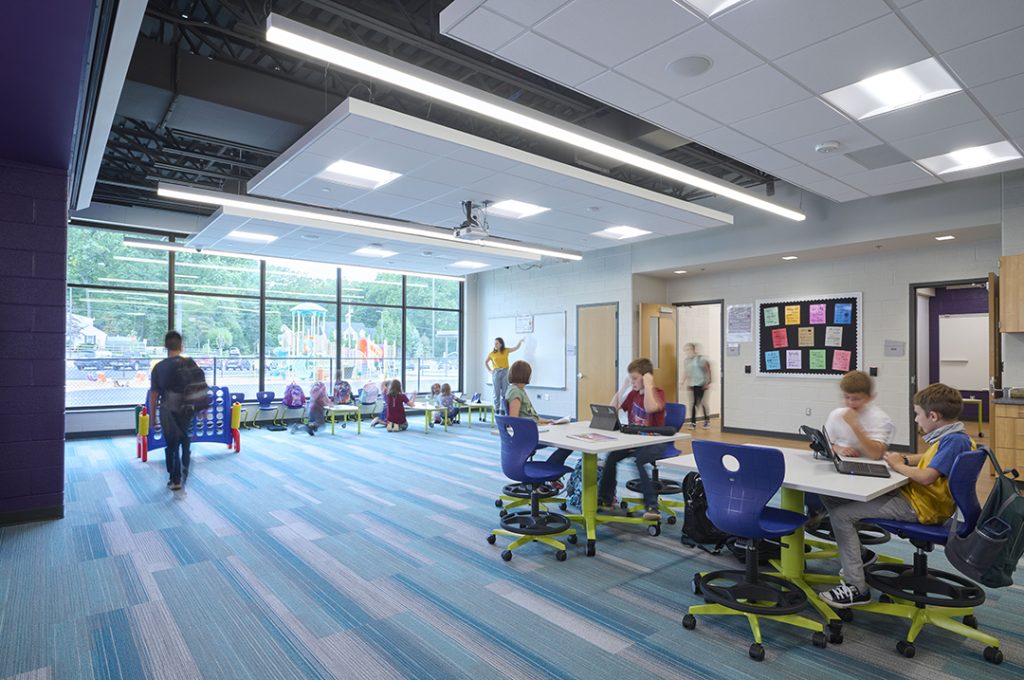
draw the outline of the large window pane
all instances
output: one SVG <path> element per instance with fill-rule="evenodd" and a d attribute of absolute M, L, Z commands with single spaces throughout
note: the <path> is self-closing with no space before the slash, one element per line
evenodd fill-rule
<path fill-rule="evenodd" d="M 152 363 L 164 356 L 163 342 L 167 321 L 167 295 L 160 293 L 147 293 L 69 287 L 67 295 L 66 370 L 66 407 L 104 406 L 142 403 L 149 384 L 149 370 Z"/>
<path fill-rule="evenodd" d="M 455 309 L 460 309 L 460 283 L 456 281 L 426 277 L 408 276 L 407 281 L 406 304 L 410 306 Z"/>
<path fill-rule="evenodd" d="M 419 392 L 428 391 L 431 383 L 449 383 L 453 391 L 461 391 L 460 376 L 459 312 L 409 309 L 407 313 L 406 338 L 406 360 L 407 390 L 415 389 Z"/>
<path fill-rule="evenodd" d="M 337 266 L 312 263 L 299 263 L 293 264 L 267 263 L 266 294 L 268 298 L 290 298 L 310 300 L 322 300 L 326 302 L 335 302 L 337 295 Z"/>
<path fill-rule="evenodd" d="M 208 384 L 228 387 L 234 392 L 241 392 L 249 399 L 253 399 L 258 388 L 259 324 L 259 300 L 190 295 L 175 295 L 175 327 L 183 336 L 186 355 L 193 357 L 204 370 Z"/>
<path fill-rule="evenodd" d="M 378 382 L 386 378 L 390 379 L 401 378 L 401 309 L 353 305 L 343 305 L 341 325 L 342 330 L 341 341 L 342 370 L 344 377 L 352 383 L 353 387 L 358 388 L 368 381 Z"/>
<path fill-rule="evenodd" d="M 69 226 L 68 232 L 67 274 L 69 283 L 121 287 L 167 289 L 168 275 L 168 255 L 166 251 L 148 250 L 125 246 L 122 242 L 123 236 L 159 241 L 168 241 L 160 238 L 84 227 Z"/>
<path fill-rule="evenodd" d="M 388 273 L 376 272 L 364 269 L 348 269 L 342 268 L 342 298 L 344 302 L 354 302 L 358 304 L 389 305 L 401 306 L 402 302 L 402 275 Z"/>
<path fill-rule="evenodd" d="M 266 305 L 266 347 L 265 390 L 275 392 L 276 399 L 283 395 L 285 387 L 293 381 L 298 382 L 308 396 L 312 383 L 318 380 L 329 382 L 333 380 L 336 336 L 336 305 L 316 302 L 284 302 L 267 300 Z"/>
<path fill-rule="evenodd" d="M 228 295 L 240 295 L 259 296 L 259 262 L 254 260 L 205 255 L 200 253 L 177 253 L 175 259 L 175 286 L 177 291 L 199 292 Z"/>

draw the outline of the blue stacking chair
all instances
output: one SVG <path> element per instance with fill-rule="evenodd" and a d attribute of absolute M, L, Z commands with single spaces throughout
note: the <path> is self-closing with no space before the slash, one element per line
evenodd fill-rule
<path fill-rule="evenodd" d="M 806 594 L 789 580 L 759 573 L 757 540 L 782 537 L 801 529 L 807 518 L 803 514 L 767 506 L 781 486 L 785 472 L 785 458 L 779 449 L 698 440 L 693 442 L 693 450 L 708 502 L 708 517 L 720 530 L 746 540 L 745 570 L 724 570 L 695 575 L 694 588 L 708 603 L 690 607 L 682 622 L 685 629 L 696 628 L 696 615 L 739 615 L 747 617 L 754 639 L 748 653 L 755 661 L 763 661 L 764 655 L 759 620 L 768 619 L 815 631 L 811 641 L 818 647 L 828 646 L 822 623 L 797 614 L 807 606 Z"/>
<path fill-rule="evenodd" d="M 275 393 L 271 391 L 266 391 L 262 392 L 257 392 L 256 398 L 257 402 L 252 421 L 252 425 L 255 429 L 260 427 L 257 423 L 260 414 L 266 412 L 273 412 L 275 420 L 278 409 L 278 406 L 274 404 Z"/>
<path fill-rule="evenodd" d="M 665 499 L 661 496 L 677 495 L 682 493 L 682 485 L 681 481 L 660 478 L 656 461 L 652 466 L 651 480 L 658 497 L 659 510 L 668 513 L 667 524 L 675 524 L 677 520 L 676 512 L 685 506 L 685 502 Z M 678 403 L 665 403 L 665 426 L 670 427 L 677 431 L 685 424 L 686 406 Z M 621 500 L 620 506 L 628 512 L 642 511 L 646 509 L 642 496 L 638 497 L 626 497 Z M 680 453 L 673 441 L 664 445 L 663 453 L 658 460 L 675 457 Z M 642 487 L 640 478 L 630 479 L 626 484 L 627 489 L 635 493 L 642 493 Z"/>
<path fill-rule="evenodd" d="M 986 600 L 985 589 L 963 576 L 928 568 L 927 553 L 933 550 L 935 545 L 946 545 L 950 531 L 949 525 L 930 525 L 879 518 L 865 519 L 909 541 L 917 548 L 912 565 L 874 564 L 864 569 L 868 586 L 883 592 L 878 602 L 856 606 L 852 609 L 911 619 L 910 628 L 905 639 L 897 642 L 896 650 L 909 659 L 917 653 L 914 643 L 924 625 L 930 624 L 987 644 L 983 656 L 988 661 L 999 665 L 1003 659 L 999 639 L 978 630 L 974 609 Z M 985 449 L 960 454 L 954 462 L 948 481 L 951 494 L 963 520 L 957 526 L 957 534 L 963 538 L 974 530 L 981 511 L 976 491 L 977 479 L 986 458 Z"/>
<path fill-rule="evenodd" d="M 568 519 L 564 515 L 540 509 L 541 500 L 545 493 L 553 493 L 547 484 L 573 471 L 569 467 L 559 463 L 538 462 L 529 460 L 538 446 L 539 436 L 536 420 L 506 416 L 497 416 L 497 426 L 501 442 L 501 460 L 503 473 L 510 479 L 518 483 L 527 485 L 531 488 L 530 510 L 506 514 L 499 520 L 502 528 L 493 530 L 487 538 L 488 543 L 494 545 L 497 536 L 516 537 L 501 554 L 503 560 L 508 561 L 512 559 L 512 551 L 528 543 L 539 542 L 557 548 L 556 559 L 563 562 L 567 556 L 564 544 L 554 539 L 565 536 L 569 543 L 577 543 L 577 536 Z"/>

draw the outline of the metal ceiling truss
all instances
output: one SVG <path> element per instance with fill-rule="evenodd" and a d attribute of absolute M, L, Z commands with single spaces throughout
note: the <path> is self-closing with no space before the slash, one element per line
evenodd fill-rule
<path fill-rule="evenodd" d="M 572 150 L 538 137 L 424 99 L 412 93 L 361 79 L 347 72 L 306 61 L 264 42 L 264 20 L 270 11 L 307 23 L 439 74 L 563 120 L 600 130 L 615 126 L 641 129 L 647 125 L 585 96 L 479 52 L 439 34 L 436 17 L 448 3 L 444 0 L 159 0 L 150 0 L 140 35 L 185 51 L 323 91 L 326 98 L 354 97 L 513 147 L 576 165 Z M 111 133 L 96 192 L 95 200 L 134 205 L 170 204 L 155 196 L 156 181 L 165 180 L 219 189 L 235 189 L 277 156 L 276 152 L 171 129 L 119 116 Z M 662 157 L 749 189 L 767 185 L 771 192 L 775 178 L 695 143 L 686 143 L 661 153 Z M 628 167 L 608 168 L 608 176 L 684 200 L 707 198 L 709 193 Z"/>

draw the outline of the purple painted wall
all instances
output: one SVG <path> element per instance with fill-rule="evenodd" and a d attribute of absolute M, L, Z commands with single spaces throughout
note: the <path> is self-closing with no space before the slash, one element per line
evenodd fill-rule
<path fill-rule="evenodd" d="M 931 298 L 929 309 L 929 383 L 937 382 L 939 374 L 939 316 L 944 315 L 971 314 L 982 314 L 988 312 L 988 291 L 983 287 L 949 289 L 937 287 L 935 296 Z M 963 390 L 962 395 L 982 399 L 983 418 L 988 420 L 988 403 L 989 395 L 987 391 L 975 391 Z M 962 420 L 969 422 L 975 422 L 977 418 L 977 407 L 973 405 L 965 405 Z M 974 431 L 969 427 L 969 433 Z"/>

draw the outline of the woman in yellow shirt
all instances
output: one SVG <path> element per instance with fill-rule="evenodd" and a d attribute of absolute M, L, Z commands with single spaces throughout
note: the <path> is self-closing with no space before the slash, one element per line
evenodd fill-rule
<path fill-rule="evenodd" d="M 497 337 L 494 341 L 494 350 L 489 353 L 485 362 L 485 368 L 491 373 L 494 391 L 494 407 L 496 415 L 506 413 L 505 402 L 505 394 L 508 388 L 509 354 L 519 349 L 523 343 L 522 338 L 514 347 L 506 348 L 503 338 Z"/>

